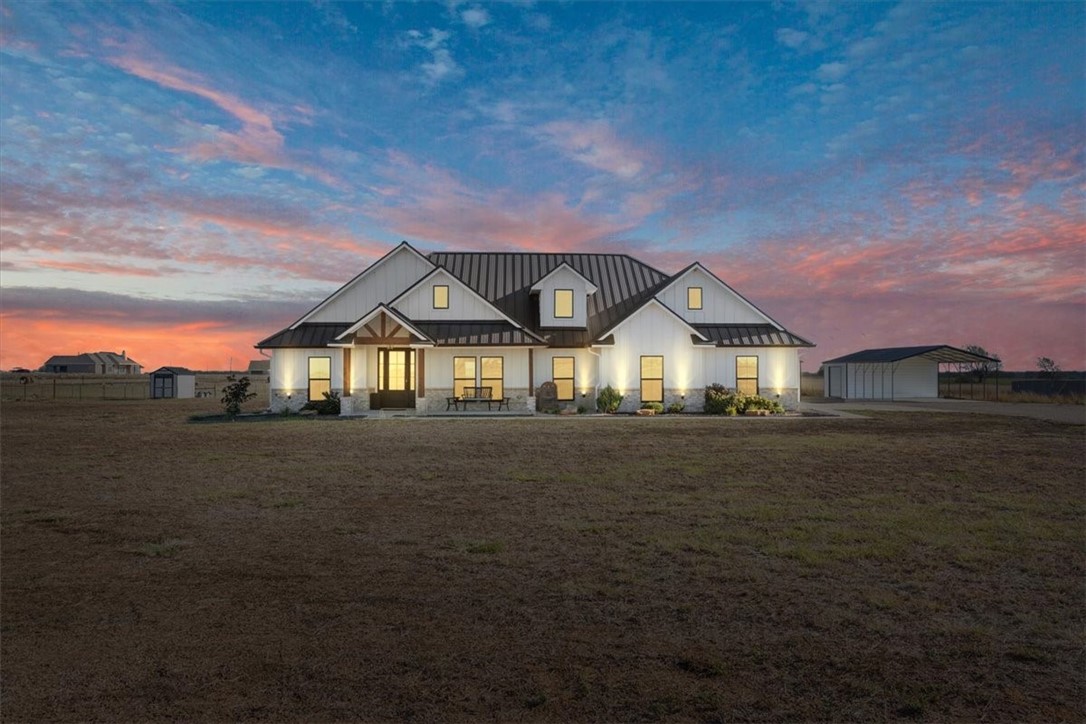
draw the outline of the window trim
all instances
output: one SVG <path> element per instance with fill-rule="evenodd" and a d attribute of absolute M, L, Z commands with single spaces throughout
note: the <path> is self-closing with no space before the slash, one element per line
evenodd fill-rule
<path fill-rule="evenodd" d="M 641 355 L 639 361 L 639 380 L 640 384 L 639 388 L 640 402 L 656 402 L 663 403 L 665 395 L 664 379 L 665 379 L 665 355 Z M 660 377 L 644 377 L 644 360 L 647 358 L 660 359 Z M 644 383 L 647 379 L 654 381 L 659 380 L 660 384 L 660 399 L 646 399 L 644 395 Z"/>
<path fill-rule="evenodd" d="M 449 309 L 449 285 L 441 285 L 435 284 L 432 288 L 432 308 L 436 310 L 439 309 Z M 438 289 L 444 289 L 444 305 L 438 305 Z"/>
<path fill-rule="evenodd" d="M 569 355 L 558 355 L 551 358 L 552 365 L 551 374 L 551 380 L 554 385 L 555 383 L 557 399 L 559 401 L 574 401 L 576 398 L 576 357 Z M 571 366 L 571 375 L 568 377 L 557 377 L 555 374 L 555 361 L 560 360 L 566 360 L 570 360 Z M 571 396 L 567 398 L 562 397 L 558 391 L 558 380 L 569 380 L 570 384 Z"/>
<path fill-rule="evenodd" d="M 477 386 L 476 381 L 478 377 L 479 370 L 478 357 L 474 356 L 460 355 L 453 356 L 453 395 L 457 397 L 461 397 L 462 391 L 457 392 L 457 382 L 465 382 L 465 386 Z M 457 360 L 472 360 L 472 377 L 456 377 L 457 364 Z"/>
<path fill-rule="evenodd" d="M 687 288 L 687 310 L 703 310 L 704 306 L 704 296 L 703 287 L 699 286 L 691 286 Z M 697 306 L 694 306 L 692 302 L 691 295 L 696 289 L 698 300 Z"/>
<path fill-rule="evenodd" d="M 328 381 L 328 391 L 331 392 L 332 388 L 331 382 L 332 380 L 332 356 L 312 355 L 307 357 L 307 401 L 314 401 L 312 394 L 314 381 Z M 328 377 L 313 377 L 312 364 L 314 360 L 327 360 L 328 370 Z M 323 396 L 318 399 L 323 399 Z"/>
<path fill-rule="evenodd" d="M 736 391 L 740 391 L 740 380 L 754 380 L 755 390 L 753 394 L 756 395 L 760 394 L 760 385 L 759 381 L 760 373 L 760 361 L 758 355 L 736 355 L 735 361 Z M 755 362 L 755 377 L 739 377 L 739 363 L 741 359 L 753 359 Z"/>
<path fill-rule="evenodd" d="M 556 288 L 554 290 L 553 303 L 554 301 L 553 315 L 555 319 L 573 319 L 575 316 L 575 295 L 573 289 Z M 558 314 L 558 296 L 559 292 L 568 292 L 570 301 L 569 308 L 570 313 L 567 315 L 562 315 Z"/>
<path fill-rule="evenodd" d="M 478 364 L 479 384 L 478 386 L 483 387 L 488 386 L 488 381 L 491 381 L 489 385 L 492 389 L 492 399 L 498 399 L 504 396 L 504 355 L 488 355 L 486 356 L 480 356 Z M 483 377 L 484 372 L 484 368 L 483 360 L 496 359 L 500 361 L 501 369 L 501 378 L 487 377 Z M 496 378 L 499 386 L 496 389 L 493 382 Z"/>

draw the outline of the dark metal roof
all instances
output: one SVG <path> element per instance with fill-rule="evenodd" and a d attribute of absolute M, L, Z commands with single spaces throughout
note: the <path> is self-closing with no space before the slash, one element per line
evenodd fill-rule
<path fill-rule="evenodd" d="M 631 313 L 648 297 L 652 296 L 671 279 L 668 275 L 624 254 L 561 254 L 482 252 L 435 252 L 428 255 L 430 262 L 443 267 L 509 316 L 544 338 L 550 338 L 553 346 L 586 346 L 601 333 Z M 588 297 L 587 330 L 546 330 L 536 328 L 539 302 L 530 293 L 531 286 L 564 262 L 597 286 L 599 291 Z"/>
<path fill-rule="evenodd" d="M 414 323 L 417 327 L 438 345 L 459 346 L 488 345 L 516 346 L 525 345 L 540 345 L 539 341 L 524 331 L 505 321 L 474 321 L 434 322 L 421 321 Z"/>
<path fill-rule="evenodd" d="M 151 372 L 152 375 L 162 372 L 167 372 L 179 375 L 194 375 L 195 373 L 187 368 L 174 366 L 164 366 Z"/>
<path fill-rule="evenodd" d="M 257 343 L 256 348 L 322 347 L 332 342 L 342 333 L 352 325 L 348 323 L 303 323 L 293 329 L 287 328 Z"/>
<path fill-rule="evenodd" d="M 997 361 L 992 358 L 969 352 L 947 345 L 921 346 L 868 349 L 822 362 L 824 364 L 847 363 L 891 363 L 915 357 L 921 357 L 941 363 L 969 363 L 992 362 Z"/>
<path fill-rule="evenodd" d="M 692 324 L 694 328 L 717 346 L 768 346 L 813 347 L 812 343 L 805 339 L 786 330 L 782 330 L 768 324 Z"/>
<path fill-rule="evenodd" d="M 91 364 L 95 362 L 87 353 L 76 355 L 55 355 L 51 357 L 45 362 L 43 366 L 52 365 Z"/>

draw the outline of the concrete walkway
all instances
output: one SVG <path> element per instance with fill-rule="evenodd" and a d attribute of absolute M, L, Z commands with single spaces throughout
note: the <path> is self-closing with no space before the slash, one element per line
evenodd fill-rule
<path fill-rule="evenodd" d="M 835 401 L 801 402 L 801 409 L 815 413 L 851 416 L 865 410 L 947 412 L 999 415 L 1034 418 L 1067 424 L 1086 425 L 1086 406 L 1067 404 L 1033 403 L 1014 403 L 945 399 L 926 399 L 920 400 L 876 401 Z"/>

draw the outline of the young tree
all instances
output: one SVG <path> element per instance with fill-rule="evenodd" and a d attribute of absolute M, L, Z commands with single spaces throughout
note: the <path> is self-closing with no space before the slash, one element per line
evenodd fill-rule
<path fill-rule="evenodd" d="M 1036 361 L 1042 376 L 1046 378 L 1056 378 L 1062 370 L 1059 364 L 1056 363 L 1053 359 L 1046 357 L 1038 357 Z"/>
<path fill-rule="evenodd" d="M 227 378 L 230 383 L 224 387 L 223 394 L 221 401 L 228 417 L 232 420 L 240 413 L 241 405 L 252 398 L 256 397 L 256 393 L 252 393 L 248 392 L 250 381 L 248 377 L 244 376 L 236 380 L 232 376 Z"/>
<path fill-rule="evenodd" d="M 1001 369 L 1002 365 L 1001 359 L 997 354 L 988 352 L 986 349 L 978 345 L 969 345 L 964 349 L 968 352 L 979 355 L 992 358 L 992 362 L 983 362 L 973 363 L 971 372 L 977 382 L 981 382 L 990 375 Z"/>

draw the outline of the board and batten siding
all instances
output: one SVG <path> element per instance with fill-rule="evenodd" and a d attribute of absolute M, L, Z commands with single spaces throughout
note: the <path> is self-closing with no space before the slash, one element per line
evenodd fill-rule
<path fill-rule="evenodd" d="M 348 284 L 337 297 L 308 317 L 306 322 L 354 322 L 372 310 L 380 303 L 390 301 L 435 268 L 432 264 L 407 247 L 400 247 L 377 265 L 369 268 L 358 278 Z"/>
<path fill-rule="evenodd" d="M 701 387 L 716 383 L 735 389 L 737 384 L 736 375 L 736 357 L 741 356 L 754 356 L 758 358 L 758 381 L 760 394 L 770 397 L 788 391 L 795 391 L 797 398 L 800 385 L 800 373 L 799 352 L 796 348 L 774 347 L 738 347 L 734 348 L 713 348 L 706 350 L 705 381 Z"/>
<path fill-rule="evenodd" d="M 706 349 L 694 346 L 691 339 L 691 330 L 672 314 L 651 302 L 614 330 L 615 345 L 600 347 L 599 386 L 610 385 L 623 394 L 640 395 L 640 358 L 644 355 L 664 356 L 664 389 L 679 394 L 704 386 L 704 361 Z"/>
<path fill-rule="evenodd" d="M 308 358 L 313 357 L 331 357 L 331 389 L 342 393 L 343 371 L 343 353 L 341 348 L 287 348 L 274 350 L 271 360 L 270 371 L 271 382 L 270 387 L 272 391 L 285 391 L 294 394 L 300 391 L 305 395 L 308 391 Z"/>
<path fill-rule="evenodd" d="M 773 323 L 770 319 L 753 308 L 737 295 L 725 287 L 718 281 L 698 268 L 693 268 L 656 297 L 684 319 L 692 323 L 743 324 L 760 324 Z M 689 287 L 700 287 L 702 291 L 702 310 L 687 309 L 687 291 Z"/>
<path fill-rule="evenodd" d="M 453 276 L 442 270 L 434 274 L 414 289 L 395 302 L 395 308 L 409 319 L 420 321 L 443 320 L 501 320 L 506 319 L 494 307 Z M 433 304 L 433 288 L 438 285 L 447 286 L 449 291 L 448 309 L 434 309 Z"/>
<path fill-rule="evenodd" d="M 590 395 L 594 396 L 598 381 L 599 357 L 591 351 L 585 348 L 549 348 L 536 350 L 534 361 L 534 382 L 537 389 L 541 384 L 552 380 L 553 358 L 558 357 L 574 357 L 574 386 L 576 395 Z"/>
<path fill-rule="evenodd" d="M 585 328 L 587 324 L 587 298 L 589 287 L 584 278 L 568 267 L 563 267 L 556 270 L 539 283 L 539 327 L 544 328 Z M 554 294 L 556 289 L 571 289 L 573 293 L 573 318 L 555 318 Z"/>

